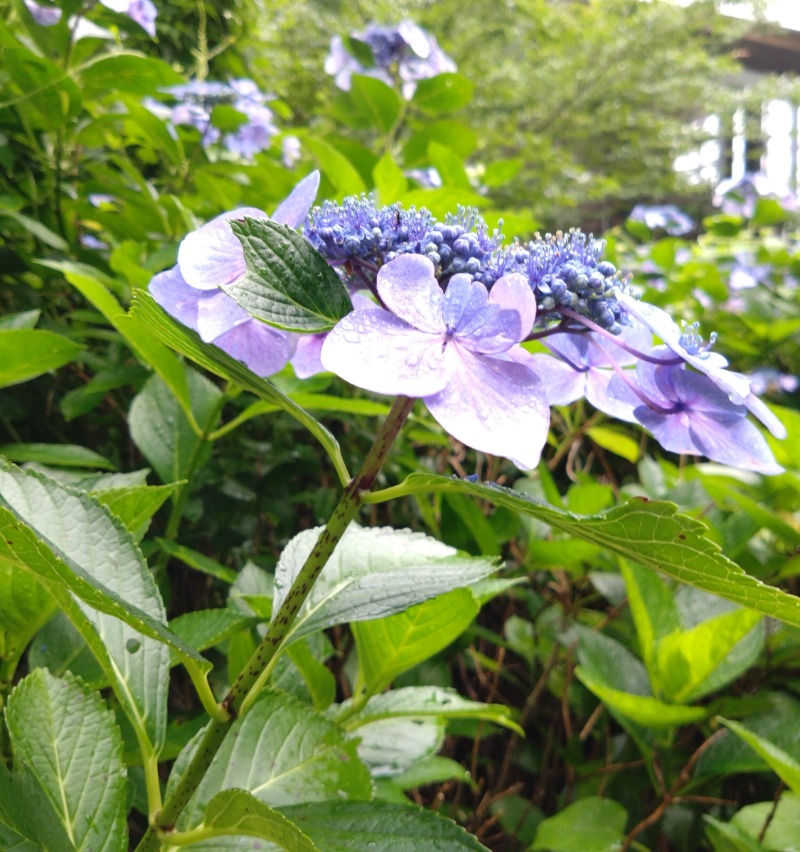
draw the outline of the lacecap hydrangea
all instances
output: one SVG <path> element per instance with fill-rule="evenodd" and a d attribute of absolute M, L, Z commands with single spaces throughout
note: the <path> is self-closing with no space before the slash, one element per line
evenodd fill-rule
<path fill-rule="evenodd" d="M 583 397 L 606 415 L 642 425 L 668 450 L 707 458 L 744 469 L 772 475 L 781 471 L 760 431 L 747 416 L 751 413 L 777 437 L 785 437 L 783 426 L 752 390 L 750 377 L 733 371 L 700 335 L 696 325 L 678 326 L 666 312 L 635 297 L 612 263 L 602 258 L 604 243 L 575 229 L 507 245 L 498 231 L 491 232 L 477 213 L 464 207 L 440 223 L 428 211 L 394 205 L 378 206 L 366 195 L 312 206 L 319 185 L 316 172 L 303 180 L 273 214 L 273 220 L 296 227 L 338 273 L 354 295 L 354 309 L 325 335 L 292 335 L 255 320 L 222 290 L 246 273 L 243 249 L 229 226 L 232 219 L 267 217 L 262 211 L 244 207 L 219 217 L 183 239 L 176 267 L 154 278 L 150 290 L 168 312 L 266 377 L 292 361 L 301 377 L 325 369 L 370 392 L 421 398 L 437 421 L 456 439 L 477 450 L 505 456 L 525 470 L 537 465 L 548 434 L 550 406 L 567 404 Z M 521 344 L 538 339 L 548 351 L 532 354 Z"/>

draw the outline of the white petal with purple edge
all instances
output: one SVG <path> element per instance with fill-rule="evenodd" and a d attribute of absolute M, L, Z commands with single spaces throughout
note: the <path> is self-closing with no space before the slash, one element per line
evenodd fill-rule
<path fill-rule="evenodd" d="M 379 295 L 388 309 L 416 329 L 436 334 L 446 332 L 443 316 L 444 294 L 435 276 L 433 263 L 426 257 L 421 255 L 402 255 L 382 267 L 377 274 L 377 287 Z"/>
<path fill-rule="evenodd" d="M 322 347 L 321 360 L 326 370 L 333 372 L 352 384 L 370 391 L 392 395 L 402 394 L 411 397 L 420 397 L 440 391 L 446 383 L 442 345 L 445 336 L 431 334 L 413 328 L 389 312 L 379 308 L 372 308 L 353 312 L 341 320 L 328 335 Z"/>
<path fill-rule="evenodd" d="M 229 221 L 246 217 L 255 218 L 267 218 L 265 213 L 255 208 L 244 207 L 221 215 L 186 236 L 181 243 L 178 252 L 178 264 L 184 278 L 189 285 L 202 290 L 214 289 L 231 282 L 241 276 L 245 271 L 245 261 L 242 246 L 230 227 Z"/>
<path fill-rule="evenodd" d="M 425 397 L 425 402 L 432 415 L 454 438 L 475 449 L 508 458 L 522 469 L 532 469 L 538 462 L 547 436 L 549 424 L 549 409 L 540 380 L 530 368 L 514 360 L 506 360 L 473 353 L 457 344 L 450 344 L 445 351 L 448 383 L 440 393 Z"/>
<path fill-rule="evenodd" d="M 252 320 L 236 327 L 214 340 L 214 344 L 237 360 L 244 362 L 251 371 L 263 378 L 278 372 L 287 364 L 293 353 L 296 342 L 295 336 L 278 330 L 256 320 Z"/>
<path fill-rule="evenodd" d="M 531 332 L 536 316 L 536 301 L 527 279 L 519 273 L 512 273 L 503 276 L 494 283 L 489 294 L 489 303 L 498 305 L 503 310 L 516 310 L 520 317 L 520 336 L 517 342 L 525 339 Z"/>
<path fill-rule="evenodd" d="M 290 194 L 277 208 L 273 213 L 272 220 L 279 223 L 288 225 L 293 228 L 298 228 L 303 224 L 314 201 L 319 187 L 320 179 L 320 171 L 314 171 L 296 185 Z"/>

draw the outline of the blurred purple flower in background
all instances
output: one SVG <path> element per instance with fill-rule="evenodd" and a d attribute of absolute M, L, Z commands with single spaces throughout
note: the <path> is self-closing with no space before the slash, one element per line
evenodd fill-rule
<path fill-rule="evenodd" d="M 62 16 L 62 10 L 56 7 L 39 4 L 33 0 L 25 0 L 25 5 L 36 23 L 42 26 L 48 27 L 57 25 L 60 21 Z"/>
<path fill-rule="evenodd" d="M 171 107 L 148 97 L 143 103 L 157 116 L 176 125 L 191 125 L 201 132 L 204 148 L 219 142 L 230 153 L 248 159 L 269 146 L 278 129 L 273 122 L 274 114 L 266 104 L 272 98 L 262 93 L 252 80 L 241 78 L 227 83 L 212 81 L 191 81 L 187 83 L 162 89 L 164 93 L 172 96 L 178 101 Z M 212 122 L 212 113 L 215 106 L 230 106 L 247 118 L 235 130 L 223 133 Z"/>
<path fill-rule="evenodd" d="M 733 216 L 741 216 L 748 219 L 753 217 L 758 199 L 769 197 L 777 199 L 786 210 L 797 210 L 797 200 L 794 194 L 787 192 L 786 186 L 774 183 L 763 173 L 746 173 L 742 178 L 729 178 L 719 183 L 715 190 L 713 200 L 714 205 L 720 208 L 722 213 Z"/>
<path fill-rule="evenodd" d="M 144 29 L 151 37 L 155 37 L 155 22 L 157 15 L 157 7 L 149 0 L 100 0 L 101 4 L 110 10 L 124 14 Z"/>
<path fill-rule="evenodd" d="M 694 221 L 683 211 L 675 205 L 651 205 L 637 204 L 628 216 L 629 220 L 643 223 L 651 230 L 662 230 L 672 236 L 682 236 L 692 231 L 695 226 Z"/>
<path fill-rule="evenodd" d="M 372 24 L 362 31 L 352 33 L 351 37 L 367 45 L 372 54 L 373 66 L 365 66 L 346 48 L 342 37 L 334 36 L 331 40 L 330 51 L 324 66 L 326 72 L 335 77 L 336 86 L 349 91 L 352 73 L 370 76 L 392 85 L 398 78 L 402 85 L 403 96 L 407 99 L 412 98 L 418 81 L 438 74 L 456 71 L 456 65 L 441 49 L 433 36 L 411 21 L 403 21 L 395 27 L 385 27 Z"/>

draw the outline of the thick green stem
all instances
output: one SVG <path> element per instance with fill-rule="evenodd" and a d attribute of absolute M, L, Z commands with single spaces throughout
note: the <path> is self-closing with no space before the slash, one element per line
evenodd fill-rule
<path fill-rule="evenodd" d="M 414 405 L 414 399 L 398 397 L 380 430 L 359 472 L 346 488 L 332 516 L 319 537 L 315 546 L 292 585 L 279 610 L 275 613 L 265 636 L 221 703 L 230 715 L 230 719 L 210 722 L 197 747 L 191 762 L 137 848 L 137 852 L 156 852 L 160 847 L 158 832 L 169 832 L 199 784 L 235 719 L 252 704 L 260 689 L 262 676 L 278 651 L 319 574 L 350 523 L 354 519 L 363 503 L 363 494 L 371 488 L 386 458 L 393 443 Z"/>

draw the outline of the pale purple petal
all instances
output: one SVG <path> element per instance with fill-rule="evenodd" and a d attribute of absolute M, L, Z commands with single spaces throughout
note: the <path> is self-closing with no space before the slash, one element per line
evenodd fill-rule
<path fill-rule="evenodd" d="M 647 353 L 652 347 L 652 333 L 645 325 L 633 319 L 630 325 L 622 325 L 620 334 L 612 336 L 617 340 L 626 344 L 638 352 Z M 638 360 L 637 355 L 629 353 L 619 345 L 605 336 L 591 333 L 590 338 L 595 341 L 601 348 L 610 353 L 619 366 L 634 366 Z M 608 363 L 602 359 L 602 355 L 596 351 L 596 347 L 592 347 L 596 352 L 591 361 L 597 365 Z"/>
<path fill-rule="evenodd" d="M 325 368 L 359 387 L 379 393 L 420 397 L 435 393 L 443 388 L 446 382 L 446 375 L 444 371 L 443 337 L 415 329 L 389 312 L 379 308 L 372 308 L 353 312 L 341 320 L 328 335 L 323 345 L 321 359 Z"/>
<path fill-rule="evenodd" d="M 503 310 L 514 310 L 520 315 L 520 336 L 517 342 L 525 339 L 531 332 L 536 316 L 536 300 L 528 281 L 524 276 L 518 273 L 511 273 L 501 277 L 492 286 L 489 296 L 489 303 L 494 304 Z"/>
<path fill-rule="evenodd" d="M 727 365 L 727 360 L 717 353 L 705 352 L 702 356 L 689 354 L 681 343 L 683 331 L 666 312 L 657 307 L 633 298 L 630 294 L 619 291 L 616 298 L 625 310 L 645 325 L 654 333 L 660 337 L 669 348 L 697 370 L 706 375 L 736 403 L 740 404 L 749 394 L 749 379 L 744 375 L 724 369 Z"/>
<path fill-rule="evenodd" d="M 293 353 L 296 342 L 294 335 L 273 328 L 259 321 L 251 320 L 234 328 L 214 340 L 214 344 L 237 360 L 244 362 L 251 371 L 262 377 L 267 377 L 279 371 L 287 364 Z"/>
<path fill-rule="evenodd" d="M 610 369 L 592 368 L 587 372 L 585 393 L 586 399 L 598 410 L 617 419 L 629 422 L 636 423 L 638 419 L 633 412 L 641 405 L 641 401 L 632 389 Z M 628 371 L 628 375 L 632 375 L 632 371 Z"/>
<path fill-rule="evenodd" d="M 787 437 L 787 431 L 785 426 L 759 398 L 751 392 L 744 400 L 744 405 L 760 422 L 766 426 L 773 436 L 779 439 L 783 439 Z"/>
<path fill-rule="evenodd" d="M 463 337 L 468 337 L 480 326 L 485 323 L 488 303 L 488 291 L 482 283 L 475 281 L 468 275 L 463 273 L 452 276 L 447 286 L 442 312 L 445 324 L 449 332 L 456 332 Z"/>
<path fill-rule="evenodd" d="M 245 217 L 256 218 L 266 218 L 266 214 L 258 209 L 244 207 L 221 215 L 186 236 L 180 244 L 178 255 L 178 264 L 184 278 L 189 285 L 204 290 L 214 289 L 231 282 L 244 274 L 246 268 L 242 246 L 229 225 L 229 220 L 241 219 Z"/>
<path fill-rule="evenodd" d="M 251 318 L 247 311 L 238 305 L 233 298 L 221 291 L 196 291 L 199 295 L 197 321 L 195 327 L 204 342 L 211 342 L 231 329 L 246 322 Z"/>
<path fill-rule="evenodd" d="M 542 353 L 535 353 L 531 355 L 534 372 L 540 377 L 547 400 L 549 405 L 567 405 L 583 397 L 585 393 L 587 371 L 577 370 L 562 360 Z"/>
<path fill-rule="evenodd" d="M 434 274 L 434 265 L 426 256 L 411 254 L 401 256 L 391 261 L 380 269 L 377 276 L 377 290 L 387 308 L 401 319 L 417 329 L 435 334 L 444 334 L 446 330 L 443 315 L 444 294 Z"/>
<path fill-rule="evenodd" d="M 476 354 L 456 343 L 446 346 L 445 362 L 448 378 L 447 386 L 439 393 L 425 397 L 425 402 L 434 418 L 456 439 L 477 450 L 509 458 L 522 469 L 532 469 L 538 462 L 548 433 L 549 409 L 541 382 L 534 372 L 522 363 Z"/>
<path fill-rule="evenodd" d="M 592 348 L 589 342 L 589 334 L 585 333 L 576 334 L 570 333 L 557 333 L 549 336 L 542 342 L 553 352 L 575 368 L 588 368 L 592 363 L 591 352 Z M 605 356 L 598 354 L 598 358 L 602 363 L 607 364 Z"/>
<path fill-rule="evenodd" d="M 298 228 L 303 224 L 314 201 L 319 187 L 320 177 L 319 171 L 314 171 L 296 185 L 290 194 L 275 210 L 272 217 L 273 221 L 288 225 L 293 228 Z"/>
<path fill-rule="evenodd" d="M 164 310 L 184 325 L 196 330 L 198 313 L 198 303 L 201 292 L 191 287 L 185 281 L 177 265 L 172 268 L 156 275 L 151 281 L 148 288 L 153 297 Z"/>
<path fill-rule="evenodd" d="M 327 334 L 301 335 L 297 342 L 296 351 L 291 362 L 297 377 L 303 379 L 317 374 L 326 370 L 321 360 L 321 351 Z"/>

